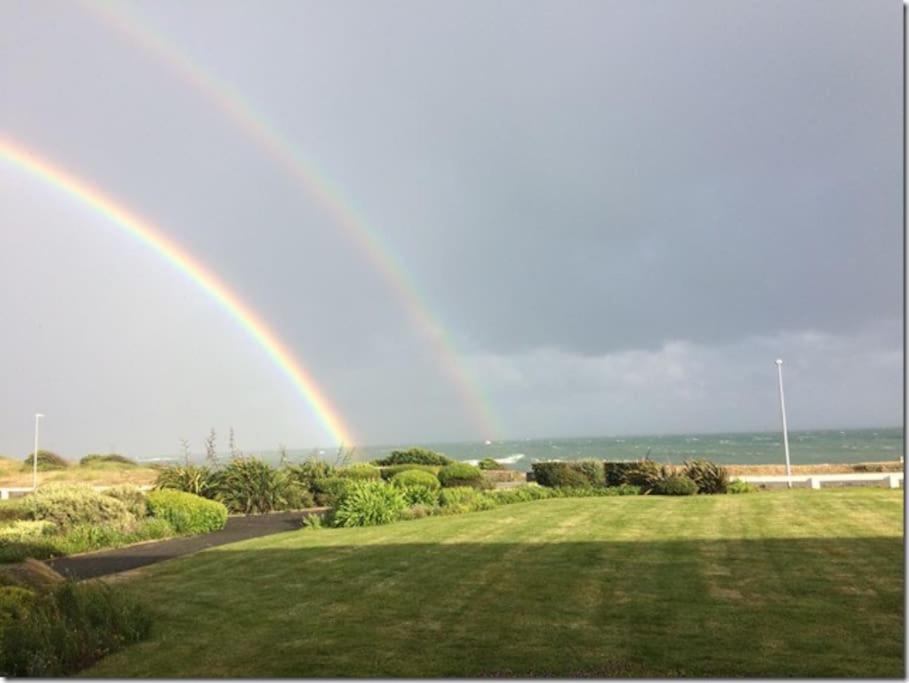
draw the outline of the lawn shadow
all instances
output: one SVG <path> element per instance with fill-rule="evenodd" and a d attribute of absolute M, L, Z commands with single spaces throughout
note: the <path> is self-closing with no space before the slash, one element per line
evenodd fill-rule
<path fill-rule="evenodd" d="M 217 548 L 147 568 L 141 577 L 121 584 L 149 600 L 157 620 L 152 640 L 113 656 L 88 673 L 93 676 L 372 677 L 504 676 L 613 677 L 711 676 L 903 677 L 903 541 L 898 537 L 495 543 L 422 543 L 333 545 L 332 531 L 303 531 L 306 546 L 296 533 L 242 544 Z"/>

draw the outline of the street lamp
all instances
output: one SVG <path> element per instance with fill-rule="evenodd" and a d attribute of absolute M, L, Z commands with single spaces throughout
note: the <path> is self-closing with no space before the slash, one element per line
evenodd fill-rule
<path fill-rule="evenodd" d="M 38 451 L 39 423 L 40 418 L 45 416 L 44 415 L 36 412 L 35 417 L 34 446 L 33 457 L 33 490 L 37 490 Z"/>
<path fill-rule="evenodd" d="M 786 466 L 787 485 L 790 490 L 792 485 L 787 422 L 784 395 L 782 373 L 782 368 L 783 360 L 778 358 L 775 362 L 778 370 L 779 390 L 784 449 Z"/>

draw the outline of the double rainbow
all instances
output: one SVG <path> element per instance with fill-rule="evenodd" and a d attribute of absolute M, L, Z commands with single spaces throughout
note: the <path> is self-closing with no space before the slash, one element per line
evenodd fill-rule
<path fill-rule="evenodd" d="M 23 170 L 75 198 L 154 250 L 174 266 L 186 274 L 226 310 L 256 341 L 288 377 L 313 410 L 324 427 L 337 444 L 353 444 L 354 440 L 337 411 L 309 373 L 294 357 L 272 330 L 223 283 L 185 250 L 175 243 L 158 227 L 134 214 L 98 190 L 7 138 L 0 136 L 0 159 L 19 169 Z"/>
<path fill-rule="evenodd" d="M 328 177 L 264 116 L 230 87 L 202 68 L 136 16 L 129 14 L 123 3 L 84 1 L 81 5 L 122 36 L 132 45 L 138 45 L 172 70 L 193 90 L 206 98 L 273 159 L 313 198 L 354 243 L 383 277 L 409 315 L 415 327 L 428 341 L 434 350 L 442 369 L 456 391 L 480 438 L 498 438 L 501 433 L 488 404 L 477 383 L 463 363 L 450 336 L 429 307 L 413 282 L 389 248 L 385 246 L 377 233 L 329 181 Z"/>

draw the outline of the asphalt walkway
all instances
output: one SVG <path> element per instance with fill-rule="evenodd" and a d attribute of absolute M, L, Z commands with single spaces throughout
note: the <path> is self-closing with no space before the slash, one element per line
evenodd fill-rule
<path fill-rule="evenodd" d="M 224 529 L 207 534 L 176 538 L 49 560 L 45 563 L 64 576 L 77 580 L 100 577 L 133 569 L 189 554 L 213 547 L 262 536 L 299 529 L 305 516 L 323 511 L 315 508 L 314 510 L 266 514 L 262 515 L 230 517 Z"/>

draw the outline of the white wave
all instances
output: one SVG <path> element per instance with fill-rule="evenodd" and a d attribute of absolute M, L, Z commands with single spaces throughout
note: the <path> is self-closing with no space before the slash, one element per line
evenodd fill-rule
<path fill-rule="evenodd" d="M 503 464 L 514 464 L 525 457 L 525 454 L 521 453 L 517 453 L 503 458 L 495 458 L 496 462 Z"/>
<path fill-rule="evenodd" d="M 480 463 L 478 459 L 471 459 L 469 460 L 465 460 L 461 462 L 463 462 L 470 465 L 476 466 Z"/>

